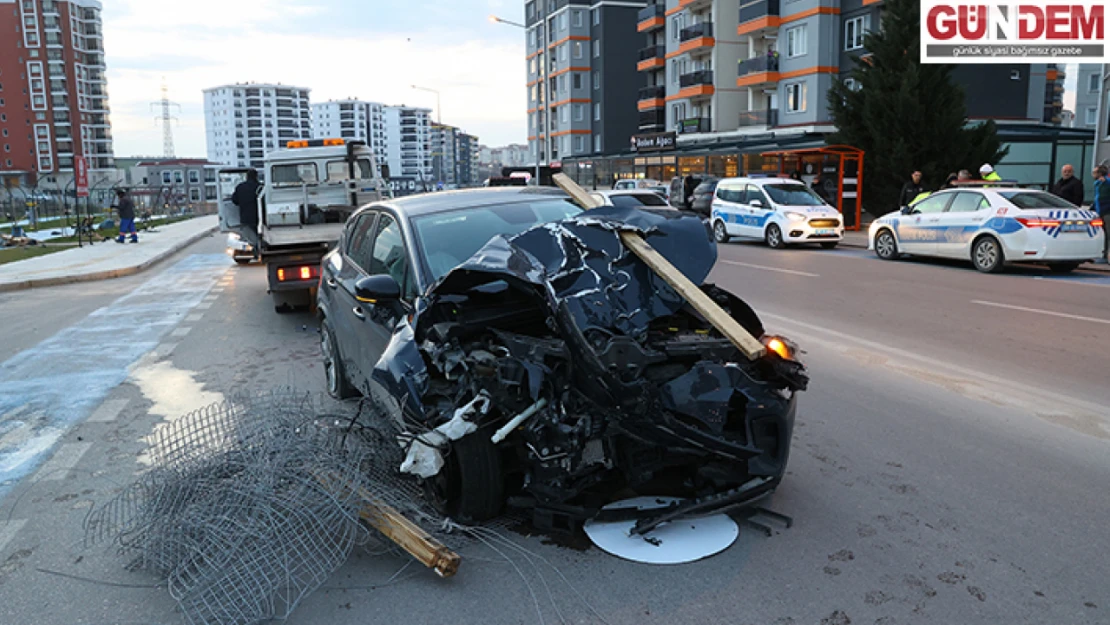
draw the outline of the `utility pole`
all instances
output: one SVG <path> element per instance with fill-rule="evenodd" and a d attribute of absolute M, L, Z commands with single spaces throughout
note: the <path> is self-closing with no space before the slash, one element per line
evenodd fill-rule
<path fill-rule="evenodd" d="M 171 107 L 176 107 L 180 113 L 180 105 L 169 100 L 168 93 L 168 88 L 164 76 L 161 88 L 162 97 L 160 101 L 150 105 L 153 107 L 160 107 L 160 116 L 155 120 L 162 125 L 163 131 L 163 154 L 165 158 L 175 158 L 175 152 L 172 125 L 175 122 L 179 122 L 179 118 L 171 116 Z"/>

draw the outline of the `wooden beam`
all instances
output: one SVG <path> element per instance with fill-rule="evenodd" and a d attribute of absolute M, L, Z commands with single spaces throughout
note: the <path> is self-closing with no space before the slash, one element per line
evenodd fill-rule
<path fill-rule="evenodd" d="M 645 241 L 639 233 L 630 231 L 623 231 L 619 234 L 623 244 L 669 284 L 673 288 L 696 310 L 735 345 L 750 360 L 756 360 L 765 354 L 765 347 L 757 338 L 753 336 L 706 294 Z M 553 176 L 553 181 L 579 205 L 587 209 L 594 208 L 602 204 L 565 174 L 559 173 Z"/>

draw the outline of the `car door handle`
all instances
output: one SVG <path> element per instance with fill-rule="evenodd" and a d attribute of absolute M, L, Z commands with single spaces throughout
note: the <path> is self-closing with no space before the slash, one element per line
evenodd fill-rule
<path fill-rule="evenodd" d="M 366 316 L 361 307 L 355 306 L 352 311 L 355 316 L 361 320 L 365 320 Z"/>
<path fill-rule="evenodd" d="M 330 288 L 335 289 L 339 286 L 336 280 L 330 278 L 326 280 L 326 283 Z"/>

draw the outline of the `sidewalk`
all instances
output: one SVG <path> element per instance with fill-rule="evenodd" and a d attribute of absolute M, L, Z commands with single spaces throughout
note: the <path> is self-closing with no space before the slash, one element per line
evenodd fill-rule
<path fill-rule="evenodd" d="M 845 231 L 841 245 L 845 247 L 858 248 L 867 249 L 868 245 L 866 225 L 862 231 Z M 1081 266 L 1080 269 L 1102 272 L 1110 272 L 1110 265 L 1102 264 L 1098 265 L 1088 263 Z"/>
<path fill-rule="evenodd" d="M 218 216 L 208 215 L 156 228 L 154 232 L 141 232 L 139 244 L 120 244 L 110 241 L 67 250 L 15 262 L 0 265 L 0 292 L 120 277 L 134 274 L 146 269 L 215 231 L 218 226 Z"/>

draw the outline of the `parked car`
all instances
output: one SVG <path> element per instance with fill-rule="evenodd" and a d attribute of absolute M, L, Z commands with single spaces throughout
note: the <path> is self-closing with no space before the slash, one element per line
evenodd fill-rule
<path fill-rule="evenodd" d="M 844 228 L 842 216 L 836 209 L 830 206 L 804 183 L 790 178 L 772 177 L 723 178 L 718 184 L 712 206 L 711 220 L 714 236 L 718 243 L 724 243 L 734 237 L 764 240 L 771 248 L 782 248 L 794 243 L 818 243 L 825 248 L 835 248 L 843 238 Z"/>
<path fill-rule="evenodd" d="M 662 185 L 660 181 L 652 179 L 620 179 L 614 185 L 613 190 L 648 189 Z"/>
<path fill-rule="evenodd" d="M 905 254 L 970 260 L 977 270 L 987 273 L 1000 272 L 1007 262 L 1028 262 L 1045 263 L 1055 272 L 1070 272 L 1083 263 L 1101 256 L 1105 224 L 1095 212 L 1082 209 L 1048 192 L 1011 186 L 989 187 L 964 186 L 934 193 L 902 209 L 875 220 L 869 228 L 869 248 L 884 260 L 893 260 Z"/>
<path fill-rule="evenodd" d="M 596 198 L 601 200 L 605 205 L 626 208 L 668 207 L 667 201 L 652 189 L 639 189 L 635 190 L 594 191 L 590 194 Z"/>
<path fill-rule="evenodd" d="M 690 210 L 704 216 L 709 216 L 716 189 L 720 179 L 715 177 L 709 177 L 701 180 L 694 190 L 691 202 Z"/>
<path fill-rule="evenodd" d="M 784 475 L 792 437 L 797 393 L 805 389 L 809 377 L 789 340 L 766 335 L 757 313 L 735 295 L 704 282 L 717 258 L 701 219 L 669 210 L 654 212 L 609 206 L 582 211 L 557 189 L 508 187 L 418 195 L 366 205 L 350 218 L 336 248 L 324 258 L 318 299 L 327 392 L 340 399 L 365 394 L 393 429 L 406 457 L 399 470 L 420 479 L 431 502 L 446 514 L 470 522 L 496 516 L 506 504 L 534 511 L 533 523 L 581 523 L 627 488 L 647 488 L 657 476 L 682 477 L 698 509 L 752 501 L 773 491 Z M 750 361 L 622 244 L 617 232 L 632 228 L 767 348 L 765 355 Z"/>

